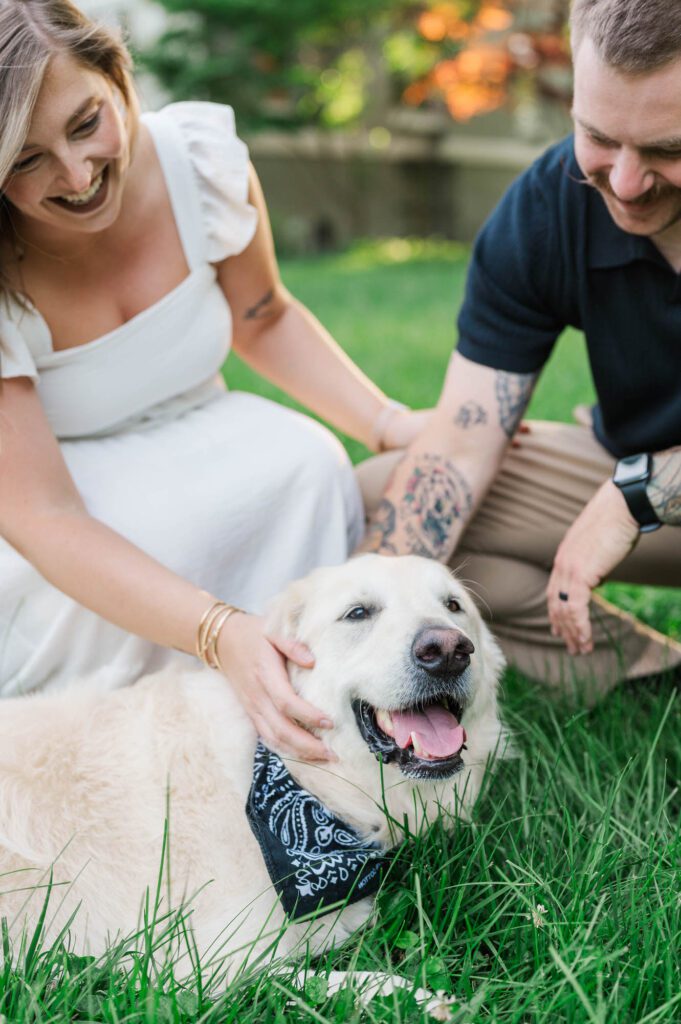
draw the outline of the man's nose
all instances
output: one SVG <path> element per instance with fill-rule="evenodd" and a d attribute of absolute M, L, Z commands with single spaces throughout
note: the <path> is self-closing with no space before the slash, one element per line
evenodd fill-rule
<path fill-rule="evenodd" d="M 650 190 L 654 184 L 654 175 L 635 150 L 622 147 L 616 155 L 609 176 L 609 184 L 616 197 L 624 202 L 636 200 Z"/>

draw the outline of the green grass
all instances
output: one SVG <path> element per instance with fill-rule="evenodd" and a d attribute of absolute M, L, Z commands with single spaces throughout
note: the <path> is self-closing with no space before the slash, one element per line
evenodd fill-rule
<path fill-rule="evenodd" d="M 437 827 L 402 848 L 379 897 L 376 921 L 343 949 L 326 956 L 318 968 L 391 970 L 456 996 L 452 1019 L 457 1024 L 649 1024 L 681 1020 L 681 850 L 678 782 L 681 772 L 681 703 L 675 690 L 663 684 L 653 691 L 622 686 L 593 711 L 569 709 L 511 671 L 506 678 L 503 709 L 519 751 L 490 774 L 472 826 Z M 293 968 L 240 980 L 221 993 L 208 965 L 198 966 L 192 981 L 181 987 L 171 962 L 161 968 L 149 955 L 154 936 L 149 931 L 146 954 L 132 956 L 124 943 L 98 963 L 41 948 L 39 940 L 12 954 L 5 942 L 0 960 L 0 1022 L 98 1021 L 125 1024 L 217 1022 L 411 1022 L 425 1019 L 406 993 L 359 1010 L 347 993 L 326 999 L 323 981 L 296 993 L 289 986 Z M 467 252 L 451 248 L 411 248 L 395 244 L 356 250 L 344 256 L 284 265 L 285 281 L 321 318 L 366 371 L 391 394 L 416 405 L 429 405 L 436 400 L 453 340 L 454 313 L 461 294 Z M 531 415 L 569 420 L 572 405 L 592 396 L 581 338 L 571 333 L 562 340 L 534 398 Z M 609 595 L 638 609 L 652 623 L 680 634 L 679 592 L 617 587 Z M 231 385 L 273 394 L 233 360 L 227 369 Z"/>

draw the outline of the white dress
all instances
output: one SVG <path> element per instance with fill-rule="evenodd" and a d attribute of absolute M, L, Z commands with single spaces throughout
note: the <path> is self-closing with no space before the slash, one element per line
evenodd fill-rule
<path fill-rule="evenodd" d="M 158 152 L 190 273 L 178 287 L 121 327 L 84 345 L 53 352 L 48 326 L 35 309 L 24 312 L 13 305 L 0 315 L 0 371 L 3 377 L 29 376 L 34 380 L 71 473 L 89 511 L 172 570 L 231 603 L 256 612 L 288 582 L 318 565 L 342 562 L 361 537 L 362 502 L 352 470 L 341 444 L 316 422 L 252 394 L 227 391 L 218 372 L 230 348 L 231 314 L 212 265 L 244 249 L 255 231 L 257 213 L 247 202 L 247 149 L 236 136 L 230 107 L 195 102 L 175 104 L 143 117 Z M 76 677 L 106 668 L 107 685 L 128 682 L 176 655 L 116 628 L 49 585 L 13 548 L 0 538 L 0 696 L 67 686 Z"/>

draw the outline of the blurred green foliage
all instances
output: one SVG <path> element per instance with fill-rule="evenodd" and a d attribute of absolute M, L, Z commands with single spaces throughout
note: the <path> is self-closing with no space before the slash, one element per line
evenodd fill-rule
<path fill-rule="evenodd" d="M 138 55 L 138 61 L 154 73 L 174 97 L 227 101 L 238 107 L 240 125 L 249 128 L 268 126 L 294 127 L 314 119 L 332 126 L 347 124 L 364 112 L 374 76 L 372 68 L 372 41 L 383 37 L 384 29 L 411 6 L 406 0 L 217 0 L 158 0 L 171 16 L 169 29 L 151 49 Z"/>
<path fill-rule="evenodd" d="M 292 128 L 311 123 L 332 129 L 360 122 L 367 126 L 382 124 L 395 106 L 428 107 L 462 122 L 505 105 L 531 104 L 538 96 L 563 101 L 570 92 L 569 53 L 565 31 L 567 0 L 320 0 L 156 0 L 168 11 L 169 28 L 153 47 L 136 56 L 176 99 L 204 99 L 231 103 L 239 112 L 240 125 L 251 130 L 264 127 Z"/>

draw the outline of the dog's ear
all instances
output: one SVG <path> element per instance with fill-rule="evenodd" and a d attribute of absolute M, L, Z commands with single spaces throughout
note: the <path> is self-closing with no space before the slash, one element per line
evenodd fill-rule
<path fill-rule="evenodd" d="M 305 580 L 298 580 L 288 585 L 284 591 L 278 595 L 268 604 L 265 615 L 266 630 L 269 635 L 289 639 L 300 639 L 299 634 L 300 623 L 305 604 Z"/>

